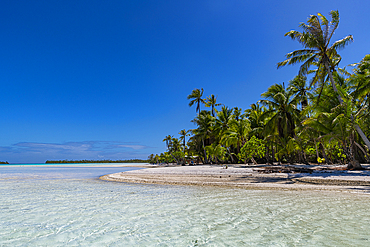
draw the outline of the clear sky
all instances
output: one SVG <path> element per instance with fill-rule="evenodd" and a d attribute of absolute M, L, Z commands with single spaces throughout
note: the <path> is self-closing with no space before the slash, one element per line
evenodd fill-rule
<path fill-rule="evenodd" d="M 299 30 L 298 24 L 305 21 L 310 14 L 322 13 L 328 17 L 330 10 L 340 10 L 340 25 L 332 41 L 340 39 L 350 34 L 354 35 L 354 42 L 340 52 L 342 56 L 341 67 L 360 61 L 369 52 L 370 42 L 370 1 L 364 0 L 340 1 L 294 1 L 200 0 L 172 1 L 168 0 L 138 1 L 112 0 L 108 1 L 80 0 L 47 1 L 43 0 L 21 0 L 17 1 L 0 1 L 0 160 L 12 163 L 31 163 L 44 162 L 48 159 L 119 159 L 146 158 L 151 153 L 164 152 L 166 148 L 163 139 L 168 133 L 177 137 L 180 129 L 191 129 L 196 127 L 189 121 L 195 117 L 195 107 L 190 108 L 186 97 L 194 88 L 205 88 L 204 96 L 218 95 L 218 101 L 230 107 L 238 106 L 244 110 L 260 99 L 261 95 L 271 84 L 290 81 L 298 73 L 298 66 L 276 69 L 276 63 L 283 60 L 286 53 L 302 47 L 283 35 L 292 29 Z"/>

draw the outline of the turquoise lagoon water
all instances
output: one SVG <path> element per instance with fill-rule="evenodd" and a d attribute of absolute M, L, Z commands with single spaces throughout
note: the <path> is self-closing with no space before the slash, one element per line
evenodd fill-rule
<path fill-rule="evenodd" d="M 0 171 L 0 246 L 370 246 L 370 198 L 368 194 L 341 193 L 310 191 L 286 191 L 250 190 L 212 187 L 145 185 L 101 181 L 97 179 L 100 175 L 138 168 L 58 167 L 1 166 Z"/>

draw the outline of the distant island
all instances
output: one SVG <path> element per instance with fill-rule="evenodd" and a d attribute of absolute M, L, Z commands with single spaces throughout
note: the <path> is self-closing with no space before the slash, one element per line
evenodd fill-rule
<path fill-rule="evenodd" d="M 131 159 L 129 160 L 48 160 L 44 163 L 48 164 L 52 164 L 67 163 L 148 163 L 148 160 L 136 159 Z"/>
<path fill-rule="evenodd" d="M 7 161 L 3 162 L 5 161 L 0 161 L 0 164 L 9 164 Z"/>

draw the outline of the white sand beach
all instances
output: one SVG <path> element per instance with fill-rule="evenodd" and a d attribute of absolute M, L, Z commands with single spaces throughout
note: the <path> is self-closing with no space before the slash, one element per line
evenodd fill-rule
<path fill-rule="evenodd" d="M 274 172 L 265 171 L 273 166 L 264 166 L 266 165 L 253 166 L 229 165 L 227 169 L 218 165 L 198 165 L 194 166 L 171 166 L 167 167 L 159 166 L 147 166 L 154 168 L 130 171 L 102 176 L 100 179 L 110 181 L 136 183 L 183 185 L 214 186 L 223 186 L 244 188 L 302 190 L 327 190 L 357 192 L 370 193 L 370 170 L 356 171 L 339 170 L 344 167 L 336 166 L 337 170 L 332 170 L 333 166 L 309 166 L 305 165 L 287 166 L 281 166 L 277 168 L 292 168 L 310 169 L 310 172 L 294 172 L 287 173 L 278 169 Z M 363 166 L 367 168 L 368 164 Z"/>

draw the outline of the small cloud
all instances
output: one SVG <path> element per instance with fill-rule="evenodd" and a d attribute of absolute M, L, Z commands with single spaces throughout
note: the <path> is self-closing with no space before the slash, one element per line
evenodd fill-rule
<path fill-rule="evenodd" d="M 117 145 L 117 147 L 131 148 L 132 149 L 136 150 L 145 149 L 146 147 L 147 146 L 139 145 Z"/>

